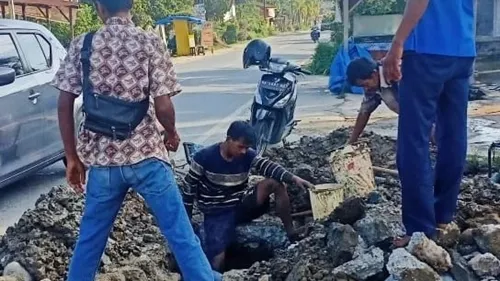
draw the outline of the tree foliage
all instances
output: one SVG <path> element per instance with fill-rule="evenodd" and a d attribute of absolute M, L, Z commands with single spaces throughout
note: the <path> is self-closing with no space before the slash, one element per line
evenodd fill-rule
<path fill-rule="evenodd" d="M 314 22 L 320 14 L 321 4 L 322 0 L 270 0 L 269 3 L 273 4 L 277 7 L 277 11 L 280 16 L 284 17 L 288 20 L 284 25 L 291 27 L 292 25 L 296 29 L 310 27 Z"/>
<path fill-rule="evenodd" d="M 373 15 L 392 14 L 403 13 L 405 6 L 405 0 L 364 0 L 354 11 L 355 14 L 364 15 Z"/>
<path fill-rule="evenodd" d="M 149 9 L 148 11 L 154 21 L 173 15 L 191 15 L 193 11 L 194 0 L 150 0 L 146 0 L 149 4 Z"/>
<path fill-rule="evenodd" d="M 132 18 L 135 24 L 140 27 L 145 28 L 152 25 L 155 21 L 171 15 L 191 15 L 193 10 L 194 0 L 134 0 L 134 4 L 132 12 Z M 82 3 L 77 15 L 75 26 L 75 36 L 91 31 L 99 29 L 102 25 L 102 23 L 93 7 L 88 4 Z M 71 39 L 71 35 L 69 25 L 54 23 L 52 23 L 50 27 L 57 38 L 65 45 L 67 45 Z"/>
<path fill-rule="evenodd" d="M 207 21 L 208 20 L 217 22 L 218 21 L 222 21 L 224 17 L 225 14 L 230 10 L 231 2 L 230 0 L 206 0 L 204 1 L 205 5 Z"/>
<path fill-rule="evenodd" d="M 86 4 L 82 4 L 78 12 L 76 21 L 75 26 L 75 35 L 79 35 L 90 31 L 94 31 L 98 29 L 102 26 L 102 22 L 97 15 L 94 8 L 90 5 Z M 69 26 L 68 29 L 68 36 L 70 36 L 69 31 Z"/>

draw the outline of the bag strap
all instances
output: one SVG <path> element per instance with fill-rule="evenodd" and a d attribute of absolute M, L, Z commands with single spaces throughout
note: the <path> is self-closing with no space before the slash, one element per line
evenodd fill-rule
<path fill-rule="evenodd" d="M 88 93 L 89 95 L 92 91 L 92 86 L 90 80 L 90 73 L 91 65 L 90 58 L 92 54 L 92 43 L 95 32 L 90 32 L 85 35 L 85 36 L 83 44 L 81 51 L 81 58 L 80 58 L 82 66 L 83 83 L 82 87 L 83 93 L 84 94 Z"/>

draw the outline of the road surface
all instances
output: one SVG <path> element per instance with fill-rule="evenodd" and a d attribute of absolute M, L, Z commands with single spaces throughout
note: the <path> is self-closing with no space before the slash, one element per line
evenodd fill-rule
<path fill-rule="evenodd" d="M 236 46 L 231 50 L 197 59 L 179 59 L 176 65 L 178 76 L 184 93 L 174 98 L 177 116 L 177 126 L 183 141 L 190 141 L 207 144 L 221 140 L 225 137 L 225 132 L 231 121 L 238 119 L 246 120 L 249 116 L 249 109 L 252 99 L 254 90 L 261 74 L 257 69 L 242 70 L 242 56 L 243 46 Z M 61 163 L 57 163 L 22 181 L 0 190 L 0 235 L 4 233 L 7 228 L 15 223 L 26 210 L 33 207 L 40 194 L 46 193 L 54 186 L 65 184 L 64 173 L 64 167 Z M 310 58 L 313 53 L 315 45 L 310 39 L 308 33 L 278 36 L 267 40 L 273 46 L 273 55 L 300 63 Z M 324 101 L 333 97 L 323 94 L 318 97 L 299 97 L 298 112 L 303 105 L 304 112 L 310 112 L 317 108 L 325 107 Z M 325 88 L 326 85 L 313 85 L 316 81 L 314 77 L 303 78 L 301 82 L 313 88 Z M 322 34 L 324 38 L 329 38 L 328 34 Z M 326 83 L 321 79 L 321 83 Z"/>

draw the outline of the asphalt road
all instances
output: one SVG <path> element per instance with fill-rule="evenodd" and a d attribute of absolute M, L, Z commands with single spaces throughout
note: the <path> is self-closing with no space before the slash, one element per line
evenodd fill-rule
<path fill-rule="evenodd" d="M 180 82 L 183 87 L 183 93 L 174 98 L 177 117 L 177 124 L 182 140 L 205 144 L 223 140 L 225 132 L 230 122 L 239 119 L 245 120 L 249 118 L 249 109 L 255 88 L 261 74 L 257 69 L 251 69 L 243 70 L 242 65 L 242 54 L 243 46 L 236 46 L 231 50 L 218 53 L 201 58 L 189 59 L 180 59 L 175 63 Z M 46 193 L 54 186 L 65 184 L 63 163 L 57 163 L 15 184 L 0 190 L 0 236 L 10 226 L 14 224 L 26 210 L 33 207 L 40 194 Z M 315 48 L 307 33 L 302 34 L 284 35 L 267 39 L 273 48 L 273 55 L 300 63 L 310 58 Z M 324 94 L 319 94 L 303 98 L 299 97 L 298 111 L 310 112 L 317 108 L 325 107 L 325 102 L 333 98 Z M 315 77 L 305 78 L 304 83 L 319 93 L 326 85 L 314 85 Z M 322 34 L 322 38 L 329 38 L 328 34 Z M 173 157 L 180 158 L 181 154 Z"/>

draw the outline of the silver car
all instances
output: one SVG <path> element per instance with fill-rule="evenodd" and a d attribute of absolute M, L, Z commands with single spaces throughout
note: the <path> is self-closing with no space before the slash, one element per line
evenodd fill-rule
<path fill-rule="evenodd" d="M 64 155 L 63 146 L 59 131 L 57 111 L 58 90 L 50 85 L 53 78 L 66 54 L 66 50 L 51 32 L 39 24 L 23 21 L 0 19 L 0 187 L 3 187 L 32 173 L 63 159 Z M 75 118 L 77 125 L 81 124 L 82 118 L 81 108 L 82 100 L 78 99 L 75 108 Z"/>

